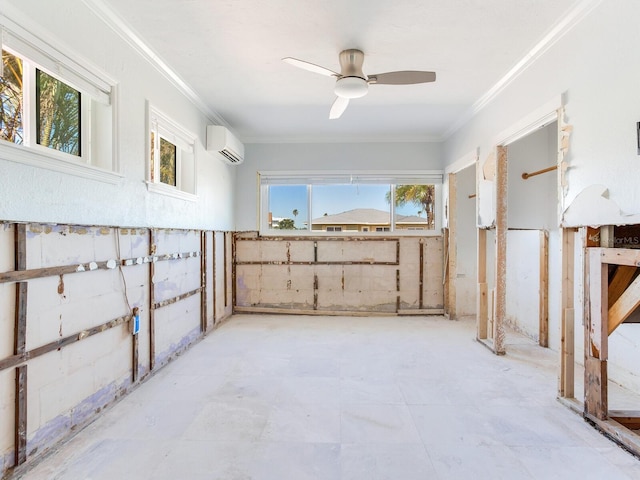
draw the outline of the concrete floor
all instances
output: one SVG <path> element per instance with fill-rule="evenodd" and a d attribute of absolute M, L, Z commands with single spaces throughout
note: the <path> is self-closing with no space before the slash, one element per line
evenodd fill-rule
<path fill-rule="evenodd" d="M 237 315 L 159 373 L 25 473 L 25 479 L 215 479 L 232 480 L 257 479 L 292 480 L 315 479 L 401 480 L 426 479 L 640 479 L 640 463 L 555 400 L 557 354 L 538 347 L 525 338 L 510 333 L 506 356 L 496 357 L 474 339 L 473 321 L 448 321 L 438 317 L 347 318 L 336 317 Z"/>

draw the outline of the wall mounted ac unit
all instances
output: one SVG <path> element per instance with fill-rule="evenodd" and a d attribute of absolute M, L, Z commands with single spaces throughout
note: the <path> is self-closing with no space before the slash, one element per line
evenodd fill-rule
<path fill-rule="evenodd" d="M 244 146 L 225 126 L 211 125 L 207 125 L 207 151 L 216 151 L 221 154 L 227 163 L 234 165 L 241 164 L 244 160 Z"/>

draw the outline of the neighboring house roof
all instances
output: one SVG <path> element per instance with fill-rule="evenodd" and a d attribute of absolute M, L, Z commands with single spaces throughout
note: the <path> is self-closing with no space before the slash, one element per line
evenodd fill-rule
<path fill-rule="evenodd" d="M 391 221 L 389 212 L 375 209 L 363 209 L 355 209 L 336 214 L 319 217 L 312 220 L 312 224 L 359 224 L 368 225 L 387 224 Z M 426 223 L 426 218 L 417 216 L 410 216 L 396 215 L 396 223 Z"/>

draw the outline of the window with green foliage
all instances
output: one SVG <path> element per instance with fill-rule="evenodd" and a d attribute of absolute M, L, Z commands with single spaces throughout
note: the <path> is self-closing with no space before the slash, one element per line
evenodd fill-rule
<path fill-rule="evenodd" d="M 119 182 L 118 165 L 113 146 L 114 124 L 112 103 L 114 98 L 114 86 L 97 72 L 72 60 L 72 55 L 66 54 L 14 23 L 0 13 L 2 60 L 0 71 L 0 150 L 4 150 L 7 160 L 114 183 Z"/>
<path fill-rule="evenodd" d="M 369 233 L 410 231 L 414 234 L 435 232 L 437 228 L 436 204 L 439 186 L 442 182 L 442 172 L 422 172 L 412 174 L 375 173 L 371 172 L 350 174 L 330 172 L 311 175 L 299 175 L 274 172 L 261 172 L 261 230 L 290 230 L 316 232 Z"/>
<path fill-rule="evenodd" d="M 196 169 L 195 162 L 195 137 L 155 108 L 148 106 L 150 148 L 149 153 L 149 166 L 148 185 L 149 189 L 155 192 L 190 200 L 194 200 L 196 183 L 195 178 Z"/>
<path fill-rule="evenodd" d="M 24 140 L 23 109 L 23 64 L 20 58 L 4 50 L 2 52 L 3 70 L 3 74 L 0 80 L 0 99 L 1 105 L 0 116 L 0 139 L 16 144 L 22 144 Z"/>
<path fill-rule="evenodd" d="M 80 92 L 59 80 L 36 68 L 37 126 L 37 144 L 77 156 L 81 156 L 80 128 L 81 106 L 81 96 Z"/>

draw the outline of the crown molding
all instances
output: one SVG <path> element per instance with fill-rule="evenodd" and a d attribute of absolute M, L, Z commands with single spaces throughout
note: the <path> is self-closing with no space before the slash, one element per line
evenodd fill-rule
<path fill-rule="evenodd" d="M 82 0 L 85 5 L 100 19 L 166 78 L 194 104 L 211 122 L 229 127 L 228 123 L 216 112 L 206 106 L 206 104 L 193 88 L 149 46 L 137 32 L 121 17 L 110 7 L 102 0 Z"/>
<path fill-rule="evenodd" d="M 443 135 L 443 139 L 446 140 L 494 100 L 521 74 L 531 66 L 557 42 L 575 27 L 603 1 L 601 0 L 580 0 L 564 15 L 550 29 L 537 44 L 496 83 L 475 102 Z"/>

